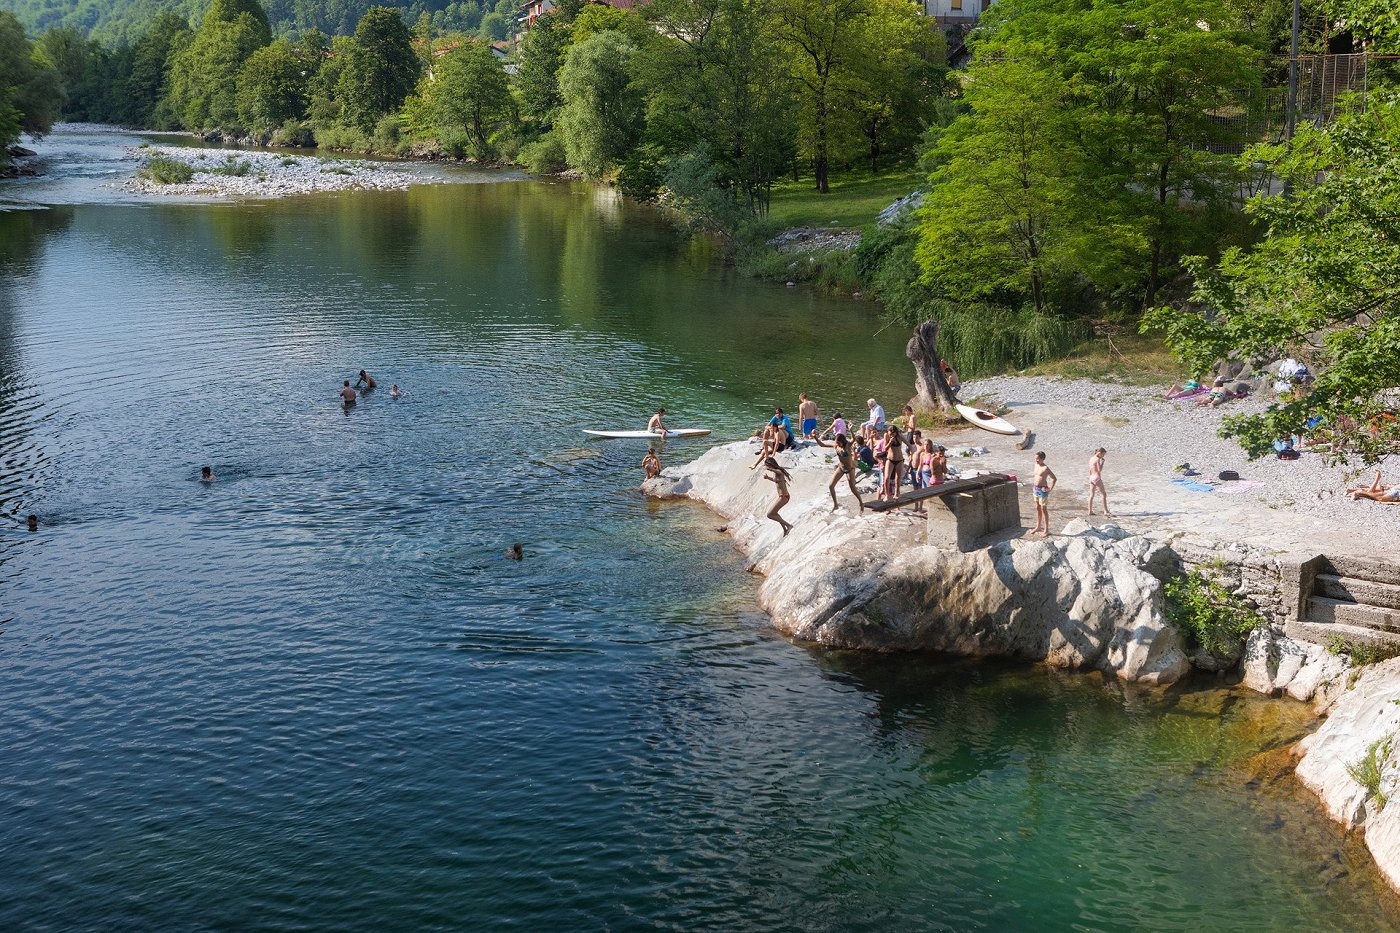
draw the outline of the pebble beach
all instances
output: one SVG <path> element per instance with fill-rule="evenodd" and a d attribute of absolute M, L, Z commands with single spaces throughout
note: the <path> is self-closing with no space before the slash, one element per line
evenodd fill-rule
<path fill-rule="evenodd" d="M 357 189 L 402 190 L 416 184 L 434 183 L 434 179 L 393 168 L 386 164 L 363 160 L 323 158 L 311 155 L 274 152 L 163 146 L 148 146 L 129 149 L 130 158 L 141 161 L 143 168 L 153 157 L 162 156 L 182 162 L 195 170 L 189 183 L 163 184 L 138 174 L 117 184 L 121 189 L 136 193 L 179 196 L 210 196 L 226 198 L 273 198 L 321 192 Z"/>

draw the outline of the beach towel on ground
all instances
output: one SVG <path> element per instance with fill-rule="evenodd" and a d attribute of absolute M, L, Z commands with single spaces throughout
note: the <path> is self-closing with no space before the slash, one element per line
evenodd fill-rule
<path fill-rule="evenodd" d="M 1215 491 L 1216 487 L 1205 483 L 1196 482 L 1188 479 L 1172 479 L 1170 483 L 1185 489 L 1198 492 L 1211 492 Z"/>

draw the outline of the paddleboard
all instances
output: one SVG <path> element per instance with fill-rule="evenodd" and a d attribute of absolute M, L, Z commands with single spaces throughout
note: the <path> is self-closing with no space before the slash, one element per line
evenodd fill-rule
<path fill-rule="evenodd" d="M 1006 435 L 1014 435 L 1019 433 L 1018 429 L 1003 419 L 987 411 L 973 408 L 966 405 L 957 405 L 956 409 L 965 420 L 985 430 L 995 433 Z"/>
<path fill-rule="evenodd" d="M 609 431 L 583 430 L 585 434 L 593 437 L 609 439 L 661 439 L 664 435 L 644 430 L 620 431 Z M 668 429 L 664 437 L 668 439 L 678 439 L 700 437 L 711 434 L 711 429 L 686 428 L 688 429 Z"/>

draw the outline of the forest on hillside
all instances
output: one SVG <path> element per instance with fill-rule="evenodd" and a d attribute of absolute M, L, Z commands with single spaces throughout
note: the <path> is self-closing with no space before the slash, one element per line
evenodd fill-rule
<path fill-rule="evenodd" d="M 350 35 L 370 7 L 379 6 L 396 9 L 406 21 L 415 22 L 426 15 L 435 30 L 468 32 L 492 40 L 505 39 L 520 5 L 514 0 L 313 0 L 270 0 L 263 4 L 274 35 L 291 35 L 313 30 L 333 35 Z M 0 0 L 0 10 L 11 10 L 28 33 L 35 36 L 55 28 L 70 28 L 109 45 L 135 43 L 163 13 L 172 13 L 189 22 L 200 22 L 212 0 Z"/>

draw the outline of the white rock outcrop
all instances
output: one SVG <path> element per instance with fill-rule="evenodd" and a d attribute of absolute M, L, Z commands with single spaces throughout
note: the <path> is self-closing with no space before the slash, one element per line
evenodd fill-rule
<path fill-rule="evenodd" d="M 1244 684 L 1247 688 L 1272 696 L 1286 695 L 1300 701 L 1312 701 L 1322 710 L 1332 703 L 1345 689 L 1349 665 L 1345 659 L 1331 654 L 1322 646 L 1289 638 L 1276 625 L 1252 631 L 1246 642 L 1241 663 Z"/>
<path fill-rule="evenodd" d="M 842 505 L 834 512 L 826 487 L 834 467 L 830 449 L 810 447 L 780 455 L 780 461 L 793 473 L 792 500 L 782 513 L 795 527 L 788 537 L 764 515 L 776 496 L 759 469 L 750 470 L 757 448 L 743 442 L 714 448 L 687 466 L 669 469 L 642 489 L 657 498 L 684 496 L 699 500 L 729 520 L 727 528 L 764 578 L 758 597 L 778 629 L 791 636 L 835 647 L 881 650 L 936 650 L 967 656 L 1004 656 L 1043 661 L 1062 668 L 1098 669 L 1125 680 L 1169 685 L 1190 669 L 1178 632 L 1164 619 L 1160 582 L 1147 568 L 1164 562 L 1165 545 L 1113 529 L 1070 528 L 1074 533 L 1047 540 L 1011 540 L 969 554 L 922 545 L 923 518 L 910 514 L 860 514 L 844 483 L 837 489 Z"/>
<path fill-rule="evenodd" d="M 1363 827 L 1366 844 L 1380 870 L 1394 887 L 1400 888 L 1400 739 L 1400 659 L 1394 659 L 1357 671 L 1352 683 L 1344 684 L 1318 730 L 1298 743 L 1294 753 L 1300 756 L 1296 771 L 1299 780 L 1317 794 L 1332 817 L 1350 828 Z M 1372 759 L 1379 779 L 1375 787 L 1366 787 L 1352 774 L 1366 760 Z M 1377 789 L 1390 800 L 1384 804 L 1372 791 Z"/>

